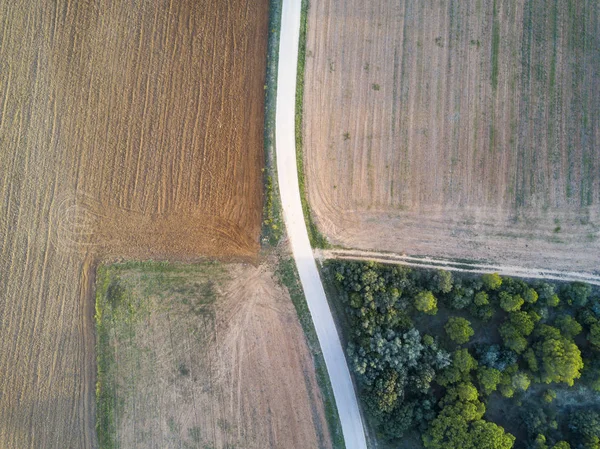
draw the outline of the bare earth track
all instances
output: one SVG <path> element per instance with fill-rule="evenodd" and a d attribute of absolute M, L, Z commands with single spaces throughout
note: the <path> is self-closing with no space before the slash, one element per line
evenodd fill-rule
<path fill-rule="evenodd" d="M 0 424 L 0 447 L 10 449 L 95 448 L 93 315 L 91 295 L 96 261 L 124 257 L 190 260 L 203 256 L 256 258 L 260 226 L 263 107 L 268 1 L 100 1 L 0 1 Z"/>
<path fill-rule="evenodd" d="M 380 2 L 328 0 L 312 2 L 309 10 L 304 99 L 304 157 L 309 199 L 319 228 L 335 245 L 368 250 L 382 250 L 415 255 L 488 261 L 496 264 L 598 273 L 600 258 L 600 3 L 594 0 L 548 1 L 483 0 L 424 2 L 416 0 L 392 0 Z"/>

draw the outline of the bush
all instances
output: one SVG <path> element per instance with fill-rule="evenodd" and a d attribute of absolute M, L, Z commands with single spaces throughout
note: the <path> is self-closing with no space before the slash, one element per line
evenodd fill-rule
<path fill-rule="evenodd" d="M 474 335 L 474 331 L 471 326 L 471 323 L 467 320 L 463 318 L 459 317 L 450 317 L 444 328 L 449 338 L 458 344 L 463 344 L 468 342 L 470 338 Z"/>

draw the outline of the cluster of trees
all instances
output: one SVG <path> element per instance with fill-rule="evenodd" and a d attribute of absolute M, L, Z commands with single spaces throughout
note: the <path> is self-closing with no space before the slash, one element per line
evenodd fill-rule
<path fill-rule="evenodd" d="M 557 287 L 547 282 L 530 283 L 493 274 L 476 277 L 456 278 L 446 271 L 427 271 L 372 263 L 337 261 L 330 263 L 330 269 L 343 293 L 350 330 L 348 349 L 349 362 L 358 380 L 364 405 L 382 435 L 390 440 L 400 439 L 408 430 L 419 429 L 426 449 L 455 448 L 512 448 L 515 438 L 498 425 L 484 419 L 485 404 L 495 393 L 517 401 L 532 384 L 556 384 L 571 386 L 577 382 L 600 392 L 600 300 L 592 295 L 591 287 L 580 282 Z M 586 424 L 582 436 L 571 430 L 572 446 L 541 425 L 529 432 L 528 446 L 541 448 L 596 447 L 593 439 L 586 437 L 595 426 Z M 413 319 L 438 314 L 442 308 L 446 317 L 441 328 L 424 335 L 414 326 Z M 488 323 L 485 327 L 497 327 L 500 339 L 478 338 L 474 329 L 476 323 Z M 550 404 L 556 395 L 554 390 L 547 390 L 543 399 Z M 569 429 L 579 429 L 574 423 L 582 419 L 569 418 Z"/>

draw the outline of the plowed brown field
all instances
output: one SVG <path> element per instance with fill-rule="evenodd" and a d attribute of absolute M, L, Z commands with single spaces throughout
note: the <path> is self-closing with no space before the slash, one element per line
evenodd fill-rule
<path fill-rule="evenodd" d="M 358 0 L 324 0 L 310 3 L 308 22 L 304 102 L 305 168 L 310 202 L 321 230 L 337 245 L 421 255 L 482 260 L 531 267 L 595 271 L 600 261 L 600 3 L 595 0 L 481 0 L 451 1 L 390 0 L 374 2 Z"/>
<path fill-rule="evenodd" d="M 93 313 L 90 295 L 96 260 L 123 256 L 187 260 L 200 256 L 255 257 L 260 226 L 263 107 L 268 1 L 152 0 L 126 1 L 0 1 L 0 448 L 89 448 L 95 446 Z"/>

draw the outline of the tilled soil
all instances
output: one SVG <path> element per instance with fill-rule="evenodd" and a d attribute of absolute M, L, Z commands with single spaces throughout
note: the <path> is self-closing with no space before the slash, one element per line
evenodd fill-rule
<path fill-rule="evenodd" d="M 308 195 L 319 227 L 334 244 L 362 249 L 385 250 L 408 254 L 487 261 L 526 267 L 597 271 L 600 255 L 600 2 L 589 0 L 557 2 L 492 0 L 422 2 L 415 0 L 393 0 L 378 2 L 328 0 L 311 3 L 308 20 L 304 105 L 304 147 Z"/>
<path fill-rule="evenodd" d="M 98 261 L 123 257 L 190 260 L 203 256 L 254 258 L 257 254 L 261 212 L 263 104 L 268 2 L 208 1 L 22 1 L 0 1 L 0 297 L 0 448 L 95 448 L 94 383 L 95 376 L 92 292 L 94 268 Z"/>

